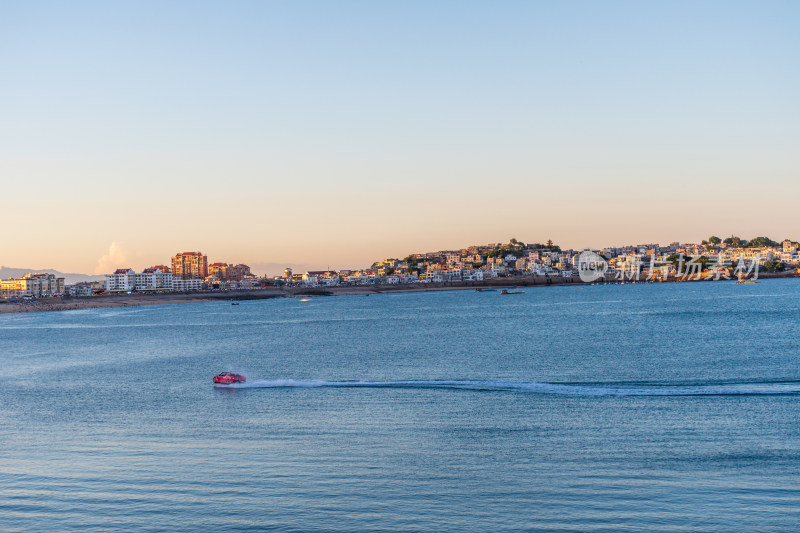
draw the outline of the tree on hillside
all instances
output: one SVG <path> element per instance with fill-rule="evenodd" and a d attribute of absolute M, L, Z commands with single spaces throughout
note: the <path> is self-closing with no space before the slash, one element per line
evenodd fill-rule
<path fill-rule="evenodd" d="M 764 262 L 763 266 L 764 270 L 772 272 L 780 272 L 786 269 L 786 264 L 780 261 L 776 260 L 769 260 Z"/>
<path fill-rule="evenodd" d="M 715 236 L 712 236 L 708 238 L 708 243 L 714 245 L 720 244 L 722 241 L 719 237 Z"/>
<path fill-rule="evenodd" d="M 745 246 L 749 248 L 772 247 L 776 247 L 780 244 L 776 242 L 767 237 L 757 237 L 749 241 Z"/>
<path fill-rule="evenodd" d="M 731 235 L 731 236 L 725 239 L 724 239 L 723 243 L 727 245 L 739 247 L 746 243 L 740 238 L 736 236 Z"/>
<path fill-rule="evenodd" d="M 682 256 L 678 254 L 672 254 L 665 259 L 674 266 L 686 272 L 690 269 L 689 263 L 700 264 L 700 271 L 705 271 L 711 259 L 706 256 Z"/>

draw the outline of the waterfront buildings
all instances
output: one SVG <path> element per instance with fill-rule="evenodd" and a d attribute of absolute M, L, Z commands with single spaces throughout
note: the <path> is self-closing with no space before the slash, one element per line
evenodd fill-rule
<path fill-rule="evenodd" d="M 214 263 L 207 266 L 207 257 L 200 252 L 187 252 L 178 254 L 171 259 L 175 270 L 163 265 L 152 266 L 138 273 L 129 268 L 117 269 L 114 273 L 106 275 L 102 291 L 109 292 L 181 292 L 198 291 L 209 288 L 218 289 L 230 289 L 253 288 L 259 284 L 252 274 L 249 266 L 242 264 L 233 265 L 224 263 Z M 97 290 L 90 291 L 84 287 L 75 287 L 70 293 L 76 295 L 89 295 L 93 292 L 101 292 Z"/>
<path fill-rule="evenodd" d="M 29 273 L 22 277 L 14 279 L 0 280 L 0 298 L 35 297 L 59 296 L 64 294 L 65 290 L 64 278 L 59 278 L 52 274 L 46 273 Z"/>

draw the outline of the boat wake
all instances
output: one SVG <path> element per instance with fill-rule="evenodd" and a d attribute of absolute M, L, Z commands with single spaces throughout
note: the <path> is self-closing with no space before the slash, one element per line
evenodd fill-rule
<path fill-rule="evenodd" d="M 697 383 L 578 383 L 526 382 L 463 380 L 411 380 L 389 381 L 331 381 L 313 380 L 303 381 L 284 379 L 276 380 L 255 381 L 228 385 L 215 384 L 218 387 L 230 389 L 281 388 L 380 388 L 403 389 L 454 389 L 478 391 L 511 391 L 540 394 L 579 396 L 715 396 L 738 395 L 800 395 L 800 381 L 731 382 Z"/>

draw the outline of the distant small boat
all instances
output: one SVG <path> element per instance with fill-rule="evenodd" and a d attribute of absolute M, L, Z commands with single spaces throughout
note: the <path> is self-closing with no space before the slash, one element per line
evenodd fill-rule
<path fill-rule="evenodd" d="M 475 291 L 478 292 L 497 292 L 497 289 L 493 288 L 476 288 Z"/>
<path fill-rule="evenodd" d="M 310 298 L 303 298 L 298 301 L 302 302 L 307 302 L 311 300 Z"/>
<path fill-rule="evenodd" d="M 239 302 L 232 302 L 231 305 L 239 305 Z"/>
<path fill-rule="evenodd" d="M 502 289 L 500 292 L 501 295 L 519 294 L 523 294 L 524 292 L 525 291 L 510 289 Z"/>

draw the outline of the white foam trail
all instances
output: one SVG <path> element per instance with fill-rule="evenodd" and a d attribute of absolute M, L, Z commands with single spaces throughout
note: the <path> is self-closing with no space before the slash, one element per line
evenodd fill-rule
<path fill-rule="evenodd" d="M 518 382 L 463 380 L 410 380 L 388 381 L 339 381 L 278 379 L 257 381 L 230 385 L 216 385 L 221 388 L 240 389 L 265 388 L 398 388 L 425 389 L 450 389 L 514 391 L 544 394 L 582 396 L 695 396 L 718 395 L 763 395 L 800 394 L 800 381 L 772 382 L 751 382 L 716 384 L 623 385 L 617 384 L 579 384 L 540 382 Z"/>

